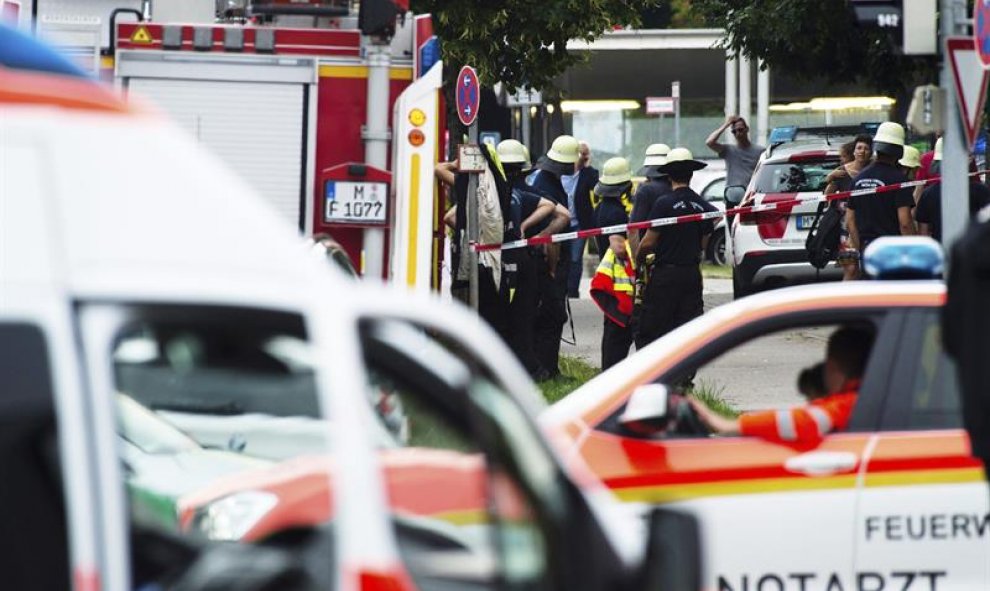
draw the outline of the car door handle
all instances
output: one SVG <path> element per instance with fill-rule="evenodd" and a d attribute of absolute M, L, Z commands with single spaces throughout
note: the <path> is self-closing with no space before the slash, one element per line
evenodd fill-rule
<path fill-rule="evenodd" d="M 818 451 L 807 453 L 790 458 L 785 463 L 785 469 L 790 472 L 805 474 L 811 476 L 825 476 L 853 470 L 858 465 L 858 456 L 851 452 Z"/>

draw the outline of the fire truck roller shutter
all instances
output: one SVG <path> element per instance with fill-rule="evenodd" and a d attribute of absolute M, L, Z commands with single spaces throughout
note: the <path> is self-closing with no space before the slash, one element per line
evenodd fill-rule
<path fill-rule="evenodd" d="M 286 221 L 300 229 L 305 207 L 304 173 L 306 148 L 304 128 L 306 94 L 301 84 L 162 79 L 134 77 L 128 79 L 129 92 L 140 95 L 156 104 L 180 125 L 216 154 L 261 193 Z"/>

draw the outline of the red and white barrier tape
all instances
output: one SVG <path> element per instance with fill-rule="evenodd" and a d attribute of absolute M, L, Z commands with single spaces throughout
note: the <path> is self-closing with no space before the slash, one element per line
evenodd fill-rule
<path fill-rule="evenodd" d="M 933 184 L 940 181 L 940 175 L 929 179 L 903 182 L 874 188 L 838 192 L 817 197 L 779 201 L 751 206 L 734 207 L 726 210 L 657 219 L 556 234 L 501 243 L 475 244 L 470 245 L 476 252 L 517 249 L 522 247 L 554 243 L 589 237 L 684 223 L 691 223 L 720 218 L 727 215 L 764 212 L 788 208 L 803 204 L 813 204 L 844 199 L 854 196 L 885 193 L 902 189 Z M 984 170 L 968 174 L 969 178 L 990 171 Z"/>

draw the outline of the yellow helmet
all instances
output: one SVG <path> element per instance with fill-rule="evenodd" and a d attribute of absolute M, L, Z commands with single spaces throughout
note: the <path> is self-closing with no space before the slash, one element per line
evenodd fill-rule
<path fill-rule="evenodd" d="M 666 158 L 671 149 L 668 145 L 661 143 L 656 143 L 648 146 L 645 153 L 644 166 L 654 166 L 666 164 Z"/>
<path fill-rule="evenodd" d="M 529 164 L 529 158 L 528 151 L 522 143 L 514 139 L 507 139 L 500 142 L 497 147 L 498 156 L 502 163 L 507 164 L 521 164 L 525 169 Z"/>
<path fill-rule="evenodd" d="M 904 152 L 903 148 L 905 136 L 904 128 L 898 123 L 889 121 L 880 124 L 874 137 L 874 150 L 879 154 L 901 158 Z"/>
<path fill-rule="evenodd" d="M 577 162 L 579 157 L 579 143 L 573 136 L 567 135 L 560 135 L 553 142 L 550 149 L 547 153 L 547 158 L 556 162 L 566 164 L 573 164 Z"/>
<path fill-rule="evenodd" d="M 627 159 L 620 157 L 615 157 L 606 161 L 603 166 L 599 182 L 604 185 L 617 185 L 629 182 L 631 181 L 631 171 L 629 163 Z"/>
<path fill-rule="evenodd" d="M 898 164 L 906 168 L 916 168 L 920 167 L 920 152 L 915 148 L 913 146 L 905 145 L 903 155 Z"/>

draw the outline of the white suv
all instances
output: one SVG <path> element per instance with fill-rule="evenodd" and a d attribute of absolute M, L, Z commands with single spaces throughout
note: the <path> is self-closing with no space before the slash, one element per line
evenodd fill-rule
<path fill-rule="evenodd" d="M 785 207 L 781 209 L 737 215 L 731 221 L 728 241 L 728 259 L 733 269 L 733 293 L 738 298 L 761 289 L 787 284 L 841 278 L 841 270 L 832 265 L 818 271 L 808 261 L 805 242 L 815 217 L 817 202 Z M 839 165 L 838 149 L 818 139 L 790 143 L 770 148 L 762 155 L 740 205 L 752 205 L 795 200 L 812 200 L 822 196 L 826 185 L 826 176 Z M 732 193 L 741 194 L 741 189 L 727 188 L 727 201 L 731 201 Z"/>

